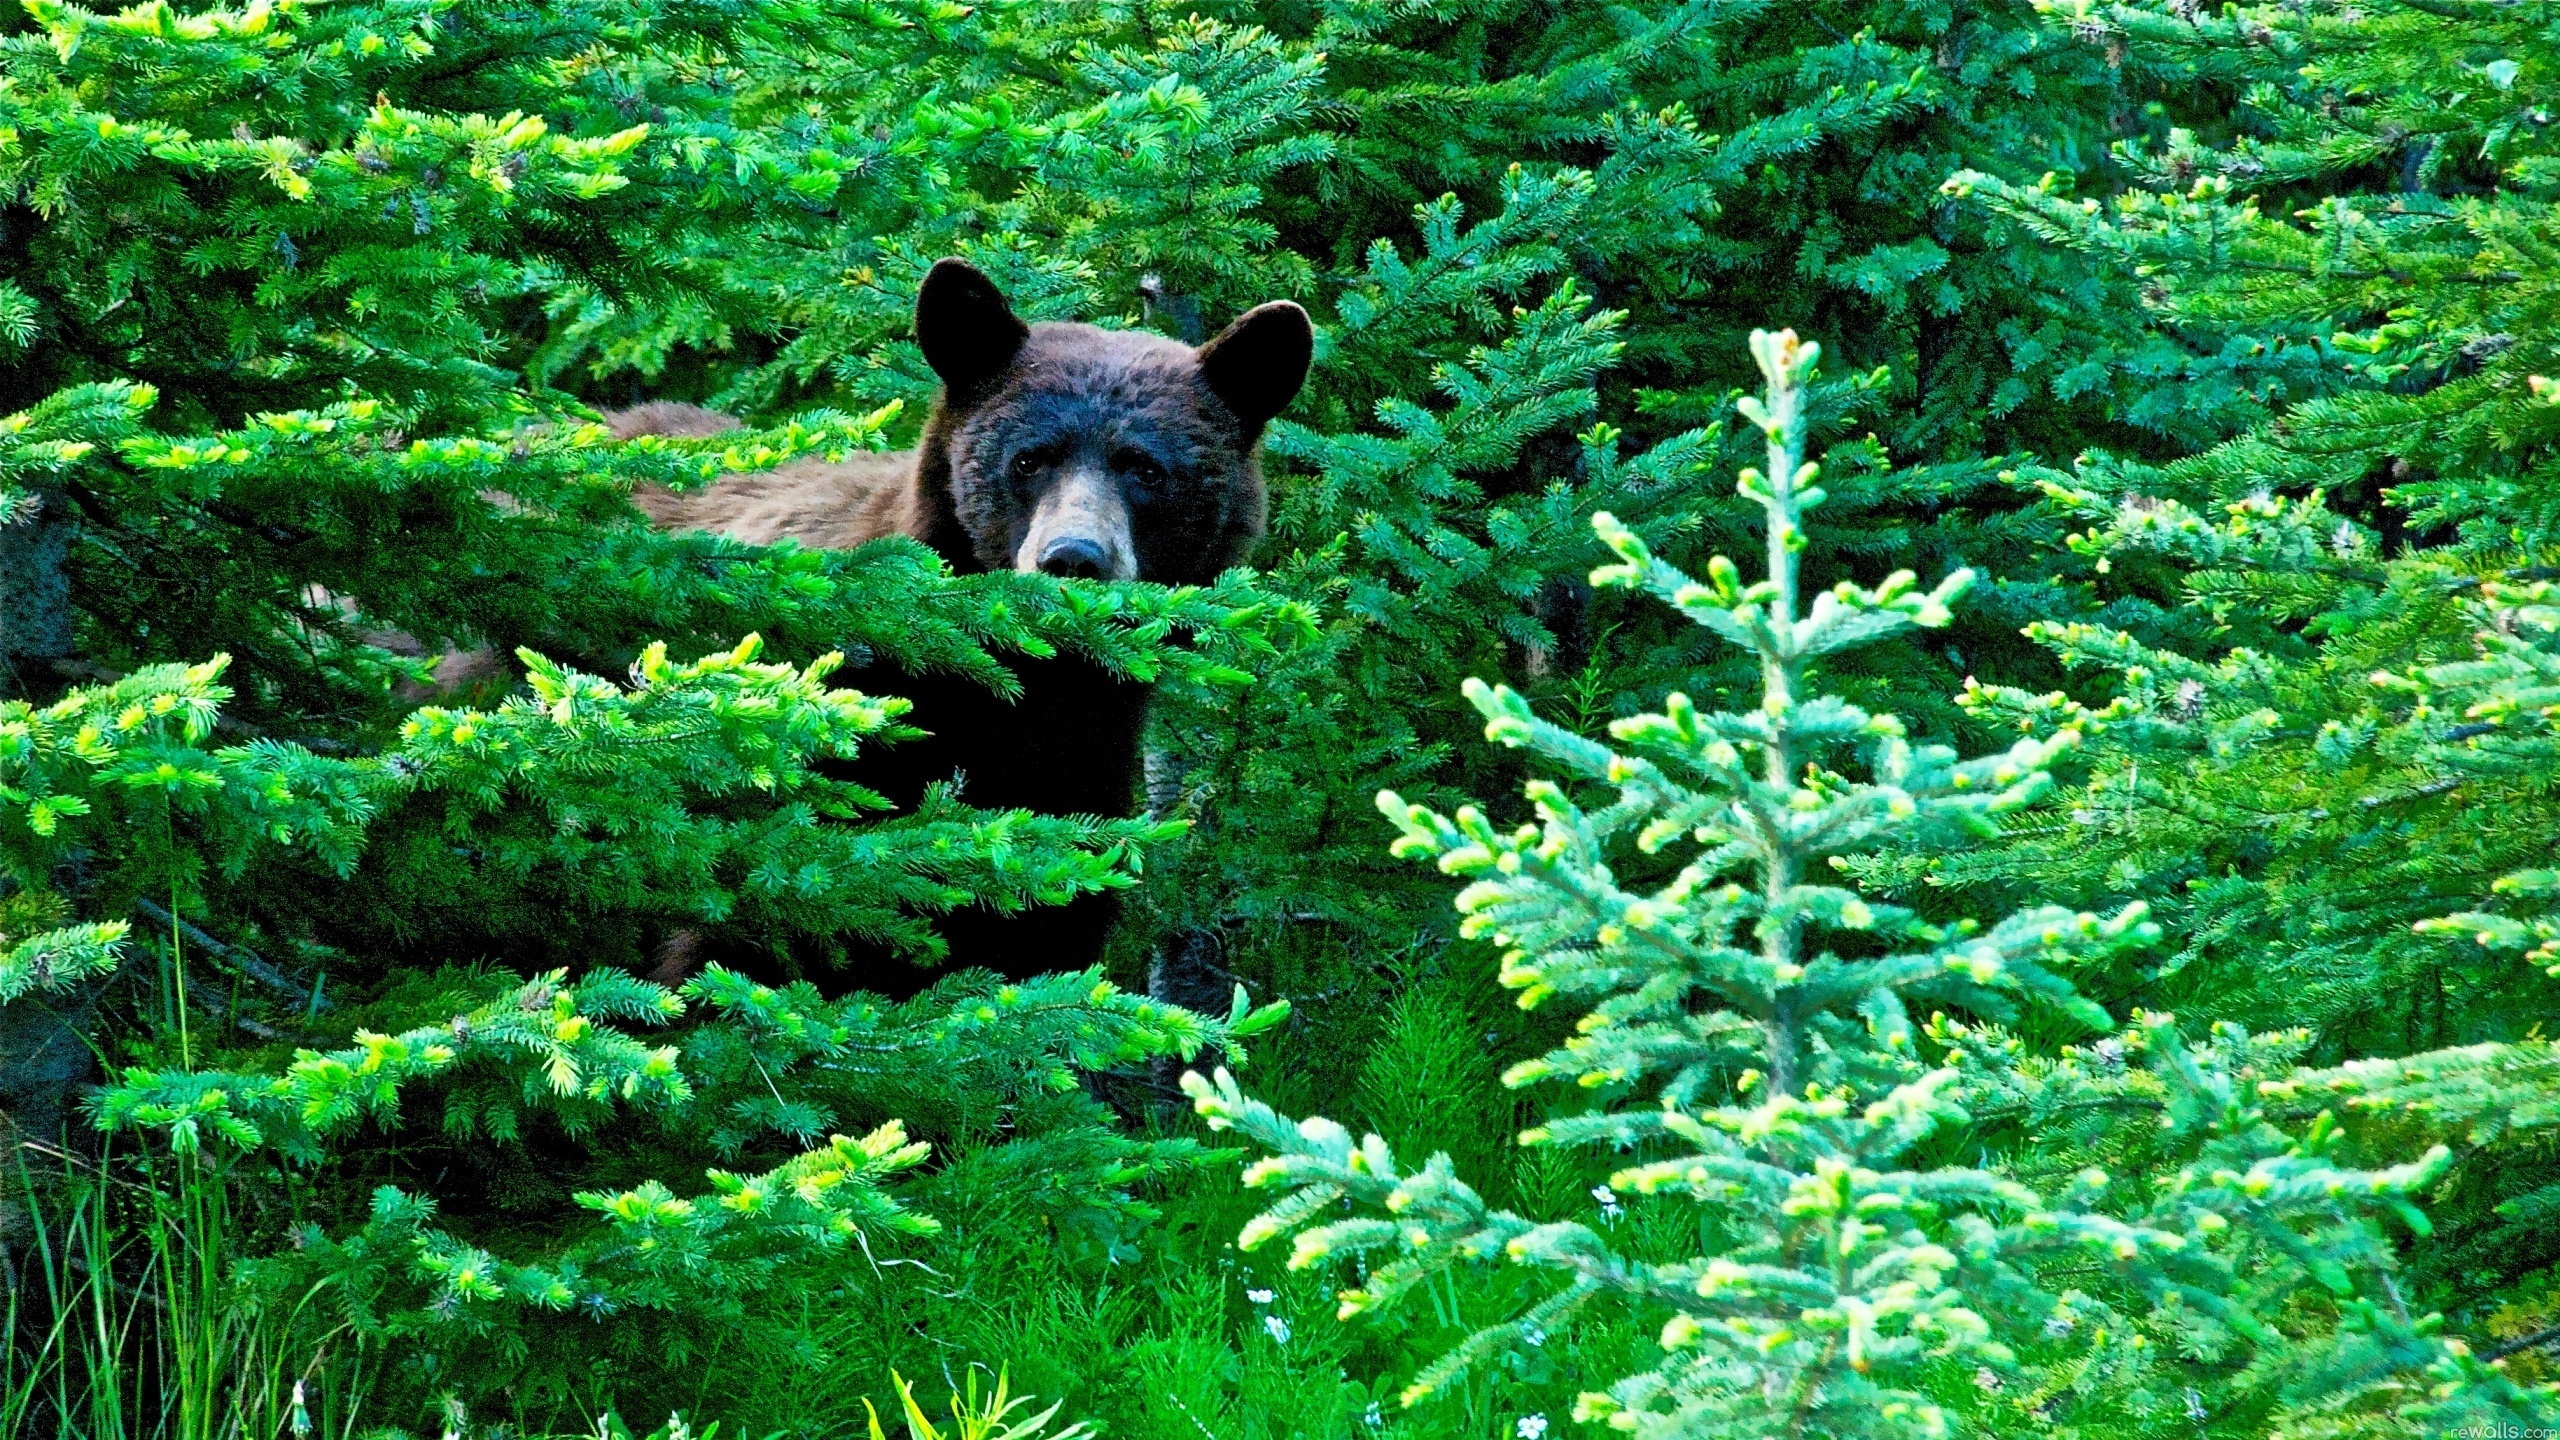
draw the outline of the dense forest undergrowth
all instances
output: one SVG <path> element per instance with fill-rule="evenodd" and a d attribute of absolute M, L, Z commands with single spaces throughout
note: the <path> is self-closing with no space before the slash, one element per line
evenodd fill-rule
<path fill-rule="evenodd" d="M 27 0 L 0 23 L 0 1264 L 0 1434 L 90 1437 L 720 1435 L 1312 1437 L 2526 1436 L 2560 1421 L 2560 736 L 2560 16 L 2546 0 L 1814 0 L 1108 0 L 347 0 L 97 9 Z M 632 490 L 917 440 L 938 384 L 910 324 L 927 268 L 959 254 L 1022 313 L 1200 339 L 1260 301 L 1296 300 L 1317 324 L 1313 375 L 1262 442 L 1271 520 L 1251 566 L 1197 587 L 953 573 L 912 541 L 833 552 L 650 529 Z M 1143 783 L 1124 817 L 989 813 L 956 788 L 886 808 L 840 763 L 901 742 L 893 673 L 1012 685 L 1012 663 L 1062 653 L 1156 686 Z M 1105 965 L 1016 984 L 942 963 L 944 916 L 1123 895 Z M 653 398 L 716 406 L 748 424 L 717 437 L 616 439 L 599 412 Z M 787 972 L 668 972 L 671 934 Z M 503 678 L 438 689 L 438 654 L 512 656 Z"/>

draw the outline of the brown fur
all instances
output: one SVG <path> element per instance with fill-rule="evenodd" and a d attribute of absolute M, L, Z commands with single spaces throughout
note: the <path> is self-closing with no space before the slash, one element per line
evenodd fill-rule
<path fill-rule="evenodd" d="M 604 422 L 617 439 L 628 440 L 647 435 L 683 438 L 705 438 L 740 428 L 737 418 L 699 406 L 679 402 L 652 401 L 624 410 L 603 412 Z"/>
<path fill-rule="evenodd" d="M 1163 336 L 1073 324 L 1033 324 L 1016 361 L 993 387 L 955 402 L 948 390 L 934 402 L 918 450 L 791 462 L 768 471 L 727 476 L 707 487 L 680 493 L 649 485 L 634 492 L 633 502 L 662 529 L 704 530 L 758 545 L 789 539 L 813 548 L 846 549 L 897 533 L 932 545 L 959 574 L 1015 568 L 1015 551 L 1030 520 L 1031 508 L 1002 475 L 1008 442 L 1028 412 L 1064 406 L 1147 435 L 1196 467 L 1196 483 L 1177 487 L 1159 524 L 1139 528 L 1138 574 L 1161 583 L 1205 583 L 1241 560 L 1263 531 L 1267 502 L 1253 439 L 1224 407 L 1205 400 L 1195 350 Z M 696 406 L 654 401 L 602 417 L 619 439 L 650 435 L 707 437 L 740 427 L 735 418 Z"/>
<path fill-rule="evenodd" d="M 1007 452 L 1025 427 L 1062 425 L 1144 438 L 1174 463 L 1169 491 L 1136 526 L 1139 577 L 1164 583 L 1205 583 L 1243 558 L 1264 528 L 1266 500 L 1256 449 L 1260 425 L 1250 431 L 1208 394 L 1194 349 L 1158 335 L 1065 324 L 1033 324 L 1015 362 L 981 393 L 954 401 L 947 390 L 929 419 L 920 449 L 909 524 L 962 570 L 1015 568 L 1015 549 L 1032 515 L 1027 499 L 1001 480 Z"/>
<path fill-rule="evenodd" d="M 809 548 L 848 549 L 891 534 L 910 533 L 907 521 L 915 456 L 910 453 L 860 455 L 841 462 L 807 459 L 764 472 L 731 476 L 701 490 L 677 494 L 653 486 L 634 493 L 633 502 L 662 529 L 711 531 L 753 544 L 768 545 L 787 539 Z"/>
<path fill-rule="evenodd" d="M 791 462 L 768 471 L 731 475 L 701 489 L 677 492 L 656 486 L 638 487 L 632 502 L 661 529 L 710 531 L 758 545 L 789 539 L 810 548 L 847 549 L 890 534 L 911 533 L 908 520 L 915 451 L 884 454 L 855 454 L 838 463 L 815 457 Z M 602 418 L 618 439 L 646 435 L 706 437 L 741 427 L 735 418 L 693 405 L 656 401 L 629 410 L 606 412 Z"/>

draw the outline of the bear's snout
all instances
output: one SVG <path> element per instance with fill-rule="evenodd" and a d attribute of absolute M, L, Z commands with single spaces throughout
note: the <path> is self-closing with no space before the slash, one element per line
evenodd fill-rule
<path fill-rule="evenodd" d="M 1100 579 L 1108 573 L 1108 561 L 1101 546 L 1091 540 L 1079 537 L 1068 537 L 1052 541 L 1039 556 L 1038 567 L 1042 573 L 1061 578 Z"/>
<path fill-rule="evenodd" d="M 1129 510 L 1116 482 L 1107 474 L 1080 467 L 1070 471 L 1040 495 L 1015 557 L 1016 570 L 1068 578 L 1101 579 L 1136 579 L 1138 568 Z"/>

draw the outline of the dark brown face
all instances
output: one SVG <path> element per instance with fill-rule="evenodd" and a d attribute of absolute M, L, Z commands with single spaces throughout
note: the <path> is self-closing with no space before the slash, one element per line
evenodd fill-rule
<path fill-rule="evenodd" d="M 1261 532 L 1265 505 L 1254 449 L 1266 424 L 1301 388 L 1311 353 L 1312 332 L 1304 312 L 1286 301 L 1260 306 L 1197 350 L 1162 336 L 1075 324 L 1022 325 L 986 277 L 960 261 L 945 260 L 929 276 L 918 306 L 918 338 L 947 389 L 926 443 L 943 447 L 952 512 L 980 566 L 1074 577 L 1202 584 L 1233 563 Z"/>

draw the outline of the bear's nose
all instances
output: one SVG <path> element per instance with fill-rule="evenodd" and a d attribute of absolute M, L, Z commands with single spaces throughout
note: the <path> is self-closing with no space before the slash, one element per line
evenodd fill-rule
<path fill-rule="evenodd" d="M 1051 542 L 1039 556 L 1039 568 L 1042 573 L 1061 578 L 1096 579 L 1105 578 L 1109 572 L 1104 548 L 1092 540 L 1080 537 L 1066 537 Z"/>

